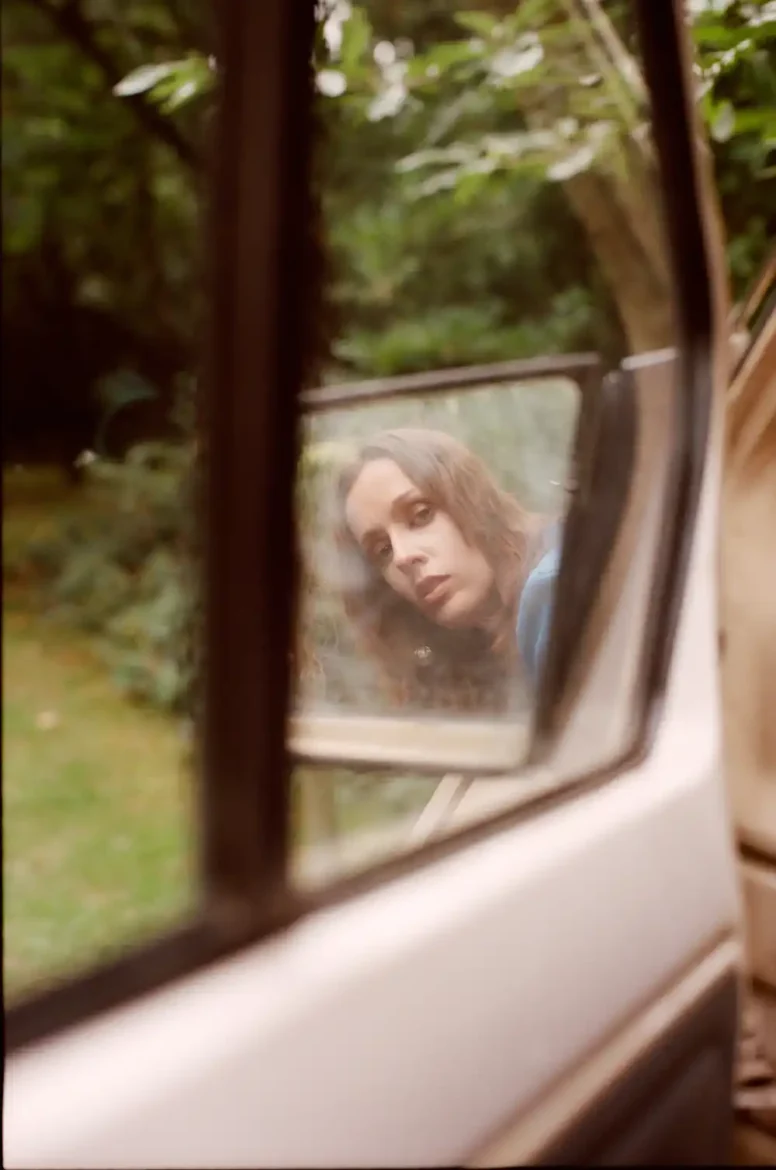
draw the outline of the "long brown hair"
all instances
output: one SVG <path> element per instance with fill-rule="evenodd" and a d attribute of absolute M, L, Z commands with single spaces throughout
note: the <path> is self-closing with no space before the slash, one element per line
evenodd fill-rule
<path fill-rule="evenodd" d="M 340 568 L 340 587 L 345 610 L 370 654 L 379 663 L 396 699 L 405 705 L 444 708 L 501 710 L 509 703 L 509 687 L 519 674 L 515 634 L 518 605 L 525 580 L 535 560 L 542 520 L 526 511 L 513 497 L 500 488 L 481 459 L 447 433 L 419 428 L 404 428 L 383 432 L 364 443 L 353 460 L 339 474 L 335 494 L 335 525 Z M 486 630 L 451 630 L 437 625 L 392 589 L 366 557 L 350 530 L 345 517 L 346 500 L 364 464 L 379 459 L 391 459 L 436 507 L 448 513 L 468 544 L 481 550 L 494 572 L 494 618 Z"/>

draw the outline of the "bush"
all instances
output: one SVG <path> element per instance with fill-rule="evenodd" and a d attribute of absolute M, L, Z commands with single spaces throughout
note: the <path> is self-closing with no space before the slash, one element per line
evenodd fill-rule
<path fill-rule="evenodd" d="M 185 709 L 191 674 L 185 663 L 193 613 L 195 573 L 187 573 L 185 484 L 192 464 L 190 446 L 153 443 L 133 448 L 122 463 L 95 460 L 87 466 L 84 486 L 79 493 L 80 508 L 25 544 L 19 542 L 5 558 L 5 580 L 24 584 L 28 603 L 31 599 L 53 619 L 89 634 L 122 690 L 132 697 L 175 712 Z"/>
<path fill-rule="evenodd" d="M 17 517 L 4 536 L 4 577 L 7 584 L 24 590 L 24 604 L 33 606 L 52 620 L 88 634 L 121 690 L 130 697 L 164 710 L 188 714 L 194 667 L 196 588 L 200 573 L 192 562 L 187 529 L 197 523 L 185 488 L 192 469 L 192 446 L 150 443 L 133 448 L 121 463 L 97 459 L 86 465 L 83 486 L 52 507 L 50 492 L 43 503 L 44 523 L 19 525 Z M 305 697 L 334 702 L 356 701 L 370 672 L 367 664 L 360 665 L 334 595 L 318 587 L 316 569 L 308 555 L 298 650 L 299 670 Z M 335 445 L 309 443 L 304 451 L 298 484 L 298 498 L 306 551 L 310 548 L 309 536 L 324 522 L 320 507 Z"/>

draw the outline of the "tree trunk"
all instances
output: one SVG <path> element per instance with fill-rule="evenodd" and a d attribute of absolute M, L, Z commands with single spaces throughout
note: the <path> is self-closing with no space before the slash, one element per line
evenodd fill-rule
<path fill-rule="evenodd" d="M 673 342 L 672 302 L 665 248 L 659 241 L 651 251 L 645 248 L 642 228 L 648 227 L 658 240 L 661 234 L 657 218 L 658 196 L 655 190 L 651 225 L 646 219 L 640 225 L 632 207 L 626 204 L 616 186 L 607 175 L 591 171 L 573 177 L 566 182 L 566 191 L 573 210 L 586 232 L 618 308 L 631 352 L 636 353 L 663 348 Z"/>
<path fill-rule="evenodd" d="M 571 176 L 563 183 L 571 208 L 584 229 L 614 298 L 632 354 L 662 348 L 676 339 L 672 310 L 671 274 L 662 216 L 657 170 L 650 143 L 638 137 L 644 125 L 647 94 L 639 66 L 622 41 L 598 0 L 559 0 L 555 32 L 568 20 L 568 38 L 550 40 L 554 58 L 583 60 L 598 77 L 602 96 L 601 117 L 606 116 L 620 129 L 589 170 Z M 522 107 L 529 123 L 535 129 L 548 129 L 558 118 L 558 100 L 567 106 L 566 117 L 575 117 L 567 83 L 548 98 L 544 91 Z"/>

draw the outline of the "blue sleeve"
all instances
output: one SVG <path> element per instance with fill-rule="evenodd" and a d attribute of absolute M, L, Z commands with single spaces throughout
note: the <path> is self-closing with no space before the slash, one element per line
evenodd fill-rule
<path fill-rule="evenodd" d="M 530 574 L 525 584 L 519 605 L 517 621 L 517 639 L 519 651 L 532 683 L 536 684 L 545 654 L 552 611 L 552 605 L 561 551 L 556 547 L 548 551 Z"/>

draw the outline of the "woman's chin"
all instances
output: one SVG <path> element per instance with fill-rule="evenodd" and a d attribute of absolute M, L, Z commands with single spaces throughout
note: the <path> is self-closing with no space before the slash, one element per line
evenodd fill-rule
<path fill-rule="evenodd" d="M 444 604 L 440 606 L 432 616 L 434 621 L 445 628 L 454 629 L 465 629 L 476 625 L 476 608 L 467 603 L 467 599 L 459 594 L 454 594 L 445 600 Z"/>

